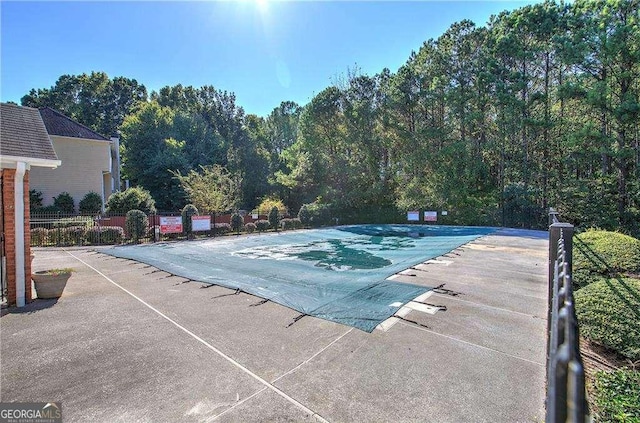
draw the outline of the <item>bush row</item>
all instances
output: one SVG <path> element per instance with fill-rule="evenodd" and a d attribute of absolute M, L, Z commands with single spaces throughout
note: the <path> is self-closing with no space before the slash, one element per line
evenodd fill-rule
<path fill-rule="evenodd" d="M 125 238 L 124 231 L 121 227 L 113 226 L 97 226 L 89 228 L 82 226 L 77 227 L 57 228 L 48 229 L 44 228 L 35 228 L 31 229 L 31 246 L 62 246 L 85 245 L 112 244 L 121 244 Z"/>
<path fill-rule="evenodd" d="M 619 233 L 600 230 L 589 230 L 573 237 L 573 279 L 575 308 L 581 336 L 595 343 L 603 346 L 632 361 L 640 360 L 640 280 L 637 276 L 640 272 L 640 240 Z M 636 369 L 621 369 L 613 372 L 597 372 L 594 376 L 592 383 L 593 392 L 589 399 L 595 416 L 595 421 L 636 421 L 640 411 L 638 399 L 640 394 L 640 375 Z"/>
<path fill-rule="evenodd" d="M 301 220 L 298 218 L 285 218 L 280 221 L 280 225 L 282 230 L 288 230 L 301 229 L 303 226 Z"/>
<path fill-rule="evenodd" d="M 93 220 L 82 217 L 60 220 L 55 223 L 53 228 L 36 227 L 31 229 L 31 246 L 67 246 L 82 245 L 119 244 L 128 239 L 132 239 L 135 243 L 144 238 L 154 239 L 156 226 L 149 227 L 145 215 L 135 211 L 129 214 L 127 222 L 127 232 L 119 226 L 92 226 Z M 272 224 L 267 220 L 258 220 L 258 222 L 245 224 L 239 228 L 248 233 L 252 233 L 256 231 L 263 232 L 270 229 Z M 279 223 L 282 230 L 302 229 L 302 222 L 297 218 L 283 219 Z M 232 231 L 232 225 L 228 223 L 216 223 L 212 229 L 214 235 L 226 235 Z"/>

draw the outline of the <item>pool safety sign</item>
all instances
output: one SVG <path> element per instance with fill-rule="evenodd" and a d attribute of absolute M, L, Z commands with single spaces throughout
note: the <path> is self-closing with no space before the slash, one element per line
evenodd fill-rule
<path fill-rule="evenodd" d="M 427 222 L 436 222 L 437 220 L 437 211 L 425 211 L 424 214 L 424 221 Z"/>
<path fill-rule="evenodd" d="M 191 217 L 192 221 L 192 231 L 196 232 L 197 231 L 209 231 L 211 228 L 211 217 L 207 215 L 203 215 L 205 216 L 193 216 Z"/>
<path fill-rule="evenodd" d="M 420 212 L 418 211 L 408 211 L 407 214 L 407 220 L 409 221 L 416 222 L 420 220 Z"/>
<path fill-rule="evenodd" d="M 160 216 L 160 231 L 162 234 L 177 233 L 183 233 L 182 216 Z"/>

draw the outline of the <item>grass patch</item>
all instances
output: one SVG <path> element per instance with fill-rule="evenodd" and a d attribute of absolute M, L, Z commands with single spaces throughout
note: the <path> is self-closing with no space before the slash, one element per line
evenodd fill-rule
<path fill-rule="evenodd" d="M 640 360 L 640 280 L 631 278 L 606 278 L 593 283 L 575 292 L 575 309 L 579 324 L 580 334 L 584 337 L 598 344 L 605 346 L 634 361 Z"/>
<path fill-rule="evenodd" d="M 617 232 L 590 229 L 575 236 L 573 244 L 573 279 L 574 289 L 578 289 L 605 277 L 612 277 L 622 274 L 635 274 L 640 273 L 640 240 Z"/>
<path fill-rule="evenodd" d="M 594 421 L 599 422 L 613 422 L 636 423 L 640 422 L 640 373 L 636 371 L 627 369 L 623 369 L 610 372 L 599 371 L 594 376 L 592 397 L 592 403 L 594 406 Z"/>

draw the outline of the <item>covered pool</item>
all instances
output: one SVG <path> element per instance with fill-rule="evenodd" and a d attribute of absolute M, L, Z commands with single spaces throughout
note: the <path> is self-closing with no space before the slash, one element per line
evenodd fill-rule
<path fill-rule="evenodd" d="M 355 225 L 322 229 L 306 230 L 182 242 L 124 246 L 104 250 L 106 254 L 143 262 L 170 273 L 196 281 L 240 290 L 291 308 L 305 314 L 348 325 L 369 332 L 409 301 L 431 289 L 427 287 L 386 280 L 389 276 L 415 265 L 453 250 L 460 246 L 495 230 L 487 227 L 457 227 L 418 225 Z"/>

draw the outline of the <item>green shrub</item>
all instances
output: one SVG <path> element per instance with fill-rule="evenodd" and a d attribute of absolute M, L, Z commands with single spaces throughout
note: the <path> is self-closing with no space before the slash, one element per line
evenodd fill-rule
<path fill-rule="evenodd" d="M 574 236 L 573 243 L 573 282 L 575 289 L 585 286 L 601 277 L 612 277 L 619 274 L 640 272 L 640 240 L 620 233 L 593 229 Z"/>
<path fill-rule="evenodd" d="M 332 205 L 315 202 L 314 203 L 306 204 L 302 206 L 299 212 L 298 217 L 305 226 L 324 226 L 332 224 Z"/>
<path fill-rule="evenodd" d="M 182 215 L 183 229 L 186 234 L 190 237 L 192 233 L 192 221 L 190 217 L 199 215 L 198 209 L 192 204 L 186 204 L 182 210 Z"/>
<path fill-rule="evenodd" d="M 279 223 L 280 219 L 280 212 L 278 208 L 279 207 L 274 206 L 270 211 L 268 217 L 269 222 L 271 227 L 276 231 L 278 230 Z"/>
<path fill-rule="evenodd" d="M 540 196 L 539 190 L 530 185 L 528 186 L 521 182 L 505 185 L 503 193 L 503 217 L 505 226 L 512 227 L 538 228 L 543 226 L 543 222 L 545 222 L 545 210 L 539 206 L 537 200 Z"/>
<path fill-rule="evenodd" d="M 295 218 L 291 219 L 291 220 L 293 227 L 293 229 L 301 229 L 302 227 L 302 223 L 300 219 L 298 218 Z"/>
<path fill-rule="evenodd" d="M 61 226 L 38 232 L 38 237 L 43 237 L 38 240 L 44 244 L 41 245 L 67 246 L 82 245 L 87 229 L 85 226 L 63 227 Z M 30 242 L 33 246 L 34 241 Z"/>
<path fill-rule="evenodd" d="M 73 197 L 67 192 L 63 192 L 56 197 L 54 197 L 54 204 L 53 204 L 56 208 L 62 212 L 67 213 L 75 213 L 75 203 Z"/>
<path fill-rule="evenodd" d="M 605 372 L 601 371 L 596 373 L 594 378 L 593 393 L 592 401 L 595 405 L 595 417 L 594 421 L 605 422 L 640 422 L 640 372 L 627 369 L 624 369 L 611 372 Z"/>
<path fill-rule="evenodd" d="M 305 203 L 300 209 L 298 214 L 298 218 L 304 226 L 309 226 L 311 222 L 311 214 L 309 210 L 309 206 Z"/>
<path fill-rule="evenodd" d="M 30 246 L 43 246 L 47 245 L 48 239 L 48 229 L 40 227 L 30 229 Z"/>
<path fill-rule="evenodd" d="M 47 244 L 50 245 L 57 246 L 61 246 L 65 244 L 63 228 L 54 228 L 52 229 L 47 230 Z"/>
<path fill-rule="evenodd" d="M 65 228 L 82 226 L 88 228 L 93 226 L 93 217 L 89 216 L 74 216 L 72 217 L 64 218 L 48 221 L 52 228 Z"/>
<path fill-rule="evenodd" d="M 576 291 L 574 295 L 576 313 L 579 323 L 580 335 L 596 343 L 612 349 L 624 356 L 633 360 L 640 360 L 640 279 L 626 278 L 610 278 L 602 279 Z"/>
<path fill-rule="evenodd" d="M 99 213 L 102 209 L 102 197 L 98 193 L 92 192 L 88 192 L 82 199 L 79 203 L 79 209 L 80 213 L 87 214 L 94 214 Z"/>
<path fill-rule="evenodd" d="M 270 224 L 268 220 L 262 220 L 262 219 L 255 222 L 256 229 L 260 232 L 263 232 L 269 229 Z"/>
<path fill-rule="evenodd" d="M 256 229 L 256 224 L 250 222 L 244 225 L 244 227 L 245 231 L 248 233 L 253 233 Z"/>
<path fill-rule="evenodd" d="M 68 245 L 82 245 L 85 238 L 85 235 L 88 228 L 80 226 L 81 227 L 77 227 L 65 228 L 66 236 L 69 243 Z"/>
<path fill-rule="evenodd" d="M 132 210 L 140 210 L 147 214 L 152 214 L 156 213 L 155 201 L 147 190 L 139 187 L 133 187 L 124 191 L 113 193 L 108 199 L 106 209 L 107 207 L 107 212 L 113 215 L 124 215 Z"/>
<path fill-rule="evenodd" d="M 244 220 L 242 216 L 238 213 L 234 213 L 231 217 L 231 229 L 237 233 L 238 235 L 240 232 L 244 224 Z"/>
<path fill-rule="evenodd" d="M 216 235 L 224 235 L 230 232 L 231 230 L 231 225 L 228 223 L 216 223 L 213 227 L 212 229 Z"/>
<path fill-rule="evenodd" d="M 267 197 L 263 199 L 258 207 L 254 210 L 257 214 L 262 215 L 267 215 L 271 211 L 274 206 L 279 210 L 280 215 L 287 215 L 287 208 L 284 204 L 281 199 Z"/>
<path fill-rule="evenodd" d="M 107 244 L 109 245 L 122 243 L 124 236 L 124 229 L 118 226 L 95 226 L 86 231 L 85 236 L 85 242 L 92 245 Z"/>
<path fill-rule="evenodd" d="M 57 206 L 53 205 L 47 205 L 49 206 L 44 206 L 36 210 L 35 210 L 30 211 L 33 213 L 42 214 L 46 214 L 61 213 L 61 211 Z"/>
<path fill-rule="evenodd" d="M 294 225 L 292 219 L 285 218 L 280 221 L 280 225 L 283 231 L 284 230 L 290 230 L 294 229 Z"/>
<path fill-rule="evenodd" d="M 126 213 L 125 225 L 127 233 L 132 240 L 137 243 L 141 237 L 145 236 L 147 232 L 148 224 L 148 220 L 147 216 L 143 211 L 139 210 L 131 210 Z"/>
<path fill-rule="evenodd" d="M 33 211 L 37 210 L 43 207 L 43 193 L 32 188 L 29 192 L 30 210 Z"/>

